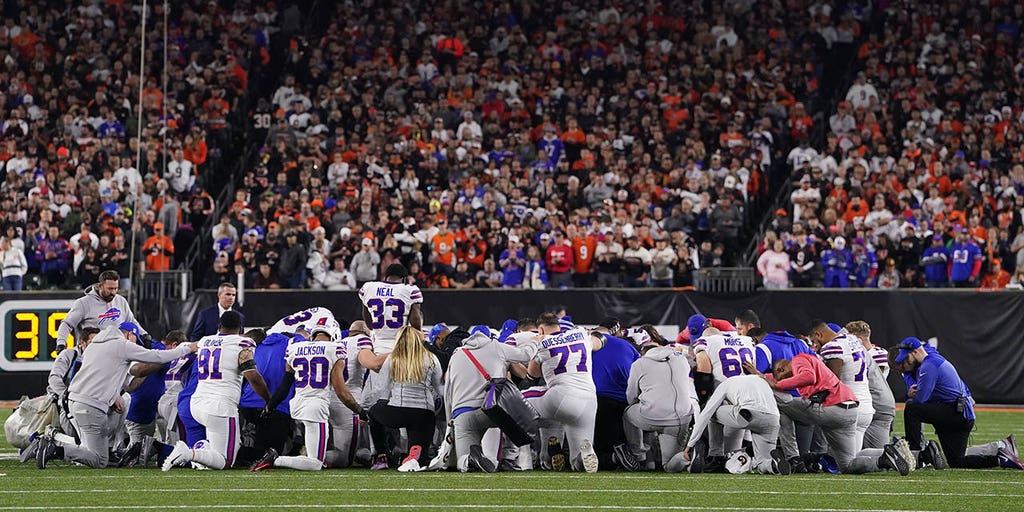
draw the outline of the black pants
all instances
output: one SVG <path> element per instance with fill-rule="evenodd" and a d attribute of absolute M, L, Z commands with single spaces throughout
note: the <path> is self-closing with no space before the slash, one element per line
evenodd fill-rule
<path fill-rule="evenodd" d="M 613 446 L 626 442 L 623 424 L 624 413 L 627 403 L 609 397 L 597 396 L 597 403 L 596 420 L 594 434 L 594 447 L 599 459 L 600 468 L 614 468 L 615 465 L 612 460 Z"/>
<path fill-rule="evenodd" d="M 239 413 L 242 423 L 243 440 L 237 457 L 238 463 L 243 465 L 258 460 L 270 448 L 274 448 L 280 455 L 286 455 L 285 449 L 292 435 L 292 421 L 289 416 L 276 410 L 267 418 L 261 418 L 262 409 L 256 408 L 240 408 Z M 246 439 L 248 432 L 252 432 L 252 439 Z"/>
<path fill-rule="evenodd" d="M 956 403 L 923 403 L 908 402 L 904 410 L 906 438 L 913 450 L 921 450 L 924 446 L 922 424 L 927 423 L 933 426 L 949 465 L 953 468 L 990 468 L 998 466 L 998 459 L 994 456 L 965 455 L 970 435 L 974 425 L 974 420 L 965 419 L 962 413 L 956 411 Z"/>
<path fill-rule="evenodd" d="M 435 428 L 435 414 L 433 410 L 392 406 L 383 400 L 377 402 L 369 411 L 370 419 L 370 430 L 373 441 L 378 453 L 390 453 L 392 448 L 388 443 L 387 428 L 407 428 L 409 448 L 418 444 L 421 448 L 419 463 L 424 466 L 429 464 L 429 452 Z"/>

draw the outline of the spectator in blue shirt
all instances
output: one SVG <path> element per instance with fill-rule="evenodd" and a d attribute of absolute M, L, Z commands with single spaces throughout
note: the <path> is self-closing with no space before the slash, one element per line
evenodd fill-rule
<path fill-rule="evenodd" d="M 944 243 L 943 235 L 937 233 L 932 236 L 932 245 L 925 250 L 922 256 L 921 264 L 924 269 L 926 286 L 930 288 L 944 288 L 949 286 L 948 264 L 949 260 L 949 252 Z"/>
<path fill-rule="evenodd" d="M 968 228 L 958 226 L 955 228 L 956 238 L 955 242 L 950 251 L 950 261 L 948 265 L 949 279 L 953 287 L 962 288 L 971 288 L 977 285 L 983 259 L 982 250 L 972 241 Z"/>
<path fill-rule="evenodd" d="M 969 390 L 952 364 L 917 338 L 908 336 L 891 353 L 894 367 L 899 368 L 905 375 L 909 374 L 906 405 L 904 411 L 906 439 L 914 450 L 922 450 L 922 457 L 935 464 L 936 457 L 942 457 L 930 443 L 926 444 L 923 438 L 922 424 L 931 424 L 934 428 L 949 466 L 955 468 L 985 468 L 1000 467 L 1024 470 L 1024 466 L 1018 458 L 1013 437 L 1009 435 L 1005 440 L 974 447 L 968 448 L 969 437 L 975 422 L 974 403 Z"/>
<path fill-rule="evenodd" d="M 520 239 L 514 235 L 510 235 L 507 248 L 499 257 L 499 265 L 503 273 L 502 287 L 507 288 L 521 288 L 524 279 L 526 262 L 524 253 L 521 248 Z"/>

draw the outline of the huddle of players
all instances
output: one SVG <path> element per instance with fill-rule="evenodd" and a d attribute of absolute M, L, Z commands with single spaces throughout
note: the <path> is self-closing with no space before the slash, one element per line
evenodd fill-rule
<path fill-rule="evenodd" d="M 578 469 L 593 472 L 607 463 L 595 453 L 595 430 L 599 405 L 593 370 L 600 351 L 625 346 L 628 363 L 621 437 L 614 445 L 609 463 L 633 471 L 652 466 L 671 472 L 753 472 L 777 474 L 821 470 L 861 473 L 891 469 L 903 475 L 924 464 L 943 470 L 947 463 L 934 440 L 916 455 L 902 439 L 889 440 L 896 406 L 885 377 L 888 372 L 887 351 L 870 343 L 870 327 L 858 320 L 844 327 L 815 321 L 804 339 L 785 332 L 764 332 L 755 313 L 746 310 L 732 324 L 694 314 L 680 338 L 671 344 L 651 327 L 622 329 L 613 321 L 591 331 L 573 325 L 571 319 L 546 313 L 534 321 L 507 322 L 499 333 L 477 325 L 470 335 L 517 348 L 505 366 L 541 419 L 534 446 L 516 447 L 493 428 L 466 453 L 451 459 L 453 427 L 427 451 L 440 453 L 431 466 L 405 465 L 415 470 L 443 467 L 450 458 L 460 470 Z M 352 465 L 360 445 L 360 429 L 369 419 L 367 408 L 388 395 L 375 378 L 394 346 L 401 328 L 422 329 L 421 292 L 407 283 L 407 270 L 394 264 L 382 282 L 366 283 L 359 292 L 364 318 L 343 331 L 329 310 L 315 307 L 284 317 L 267 331 L 241 332 L 241 318 L 231 310 L 222 314 L 218 334 L 201 338 L 191 352 L 168 364 L 138 364 L 130 369 L 134 377 L 164 378 L 165 392 L 158 400 L 154 436 L 133 435 L 134 454 L 143 466 L 157 454 L 165 471 L 188 464 L 197 469 L 225 469 L 235 464 L 242 442 L 241 411 L 254 404 L 266 404 L 252 423 L 258 428 L 285 414 L 284 434 L 294 421 L 301 428 L 305 449 L 300 456 L 280 456 L 281 449 L 271 447 L 251 466 L 255 470 L 277 467 L 311 470 Z M 466 339 L 431 332 L 429 349 L 447 363 Z M 446 381 L 481 377 L 450 372 Z M 184 338 L 168 335 L 169 349 Z"/>

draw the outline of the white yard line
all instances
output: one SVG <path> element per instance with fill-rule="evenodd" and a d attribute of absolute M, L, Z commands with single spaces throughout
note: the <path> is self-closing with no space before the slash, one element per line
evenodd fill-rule
<path fill-rule="evenodd" d="M 293 509 L 297 508 L 318 509 L 330 509 L 346 507 L 369 509 L 484 509 L 505 510 L 509 508 L 509 503 L 483 504 L 402 504 L 396 505 L 382 504 L 345 503 L 341 504 L 263 504 L 256 506 L 250 504 L 202 505 L 193 504 L 187 505 L 166 505 L 132 506 L 132 509 L 249 509 L 256 507 L 263 509 Z M 629 506 L 607 505 L 514 505 L 515 509 L 574 510 L 596 509 L 601 510 L 667 510 L 690 511 L 744 511 L 789 512 L 792 508 L 737 507 L 665 506 Z M 105 505 L 79 505 L 75 506 L 62 506 L 0 507 L 0 510 L 50 510 L 54 509 L 79 510 L 120 510 L 125 506 Z M 806 512 L 939 512 L 924 510 L 866 509 L 807 508 L 800 508 Z"/>
<path fill-rule="evenodd" d="M 402 493 L 443 493 L 450 492 L 487 493 L 506 492 L 510 491 L 536 493 L 565 493 L 566 489 L 530 488 L 480 488 L 476 487 L 456 488 L 425 488 L 405 487 L 385 488 L 366 487 L 362 488 L 335 489 L 334 492 L 379 492 Z M 629 494 L 691 494 L 738 495 L 754 493 L 765 495 L 793 495 L 793 491 L 735 490 L 656 489 L 572 489 L 573 493 L 601 494 L 606 493 Z M 946 497 L 950 496 L 973 497 L 1024 498 L 1024 494 L 922 492 L 848 491 L 814 491 L 815 496 L 927 496 Z M 303 490 L 291 487 L 279 488 L 176 488 L 148 488 L 144 491 L 153 493 L 214 492 L 234 493 L 299 492 Z M 124 489 L 50 489 L 45 494 L 88 494 L 123 493 Z M 0 490 L 0 495 L 37 493 L 39 490 Z"/>

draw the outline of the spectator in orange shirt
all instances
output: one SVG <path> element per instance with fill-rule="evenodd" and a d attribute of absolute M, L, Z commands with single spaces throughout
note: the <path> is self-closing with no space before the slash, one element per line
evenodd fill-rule
<path fill-rule="evenodd" d="M 592 287 L 596 280 L 596 274 L 594 274 L 594 257 L 597 246 L 597 239 L 590 233 L 586 233 L 581 235 L 575 225 L 569 225 L 567 230 L 573 250 L 573 281 L 575 287 Z"/>
<path fill-rule="evenodd" d="M 196 168 L 198 168 L 207 161 L 208 148 L 199 125 L 193 125 L 193 133 L 185 136 L 184 155 L 185 159 L 193 163 Z"/>
<path fill-rule="evenodd" d="M 164 232 L 164 226 L 162 222 L 157 222 L 153 224 L 154 234 L 147 239 L 142 248 L 145 258 L 147 271 L 165 271 L 170 270 L 171 257 L 174 253 L 174 246 L 172 241 Z"/>
<path fill-rule="evenodd" d="M 431 240 L 431 260 L 435 265 L 434 274 L 439 274 L 450 275 L 454 270 L 456 260 L 454 251 L 455 247 L 455 234 L 448 229 L 448 222 L 445 218 L 438 222 L 437 226 L 439 230 Z"/>
<path fill-rule="evenodd" d="M 1002 290 L 1010 283 L 1010 276 L 1008 272 L 1002 269 L 1001 260 L 999 259 L 992 259 L 990 265 L 990 270 L 984 277 L 980 288 L 990 290 Z"/>

